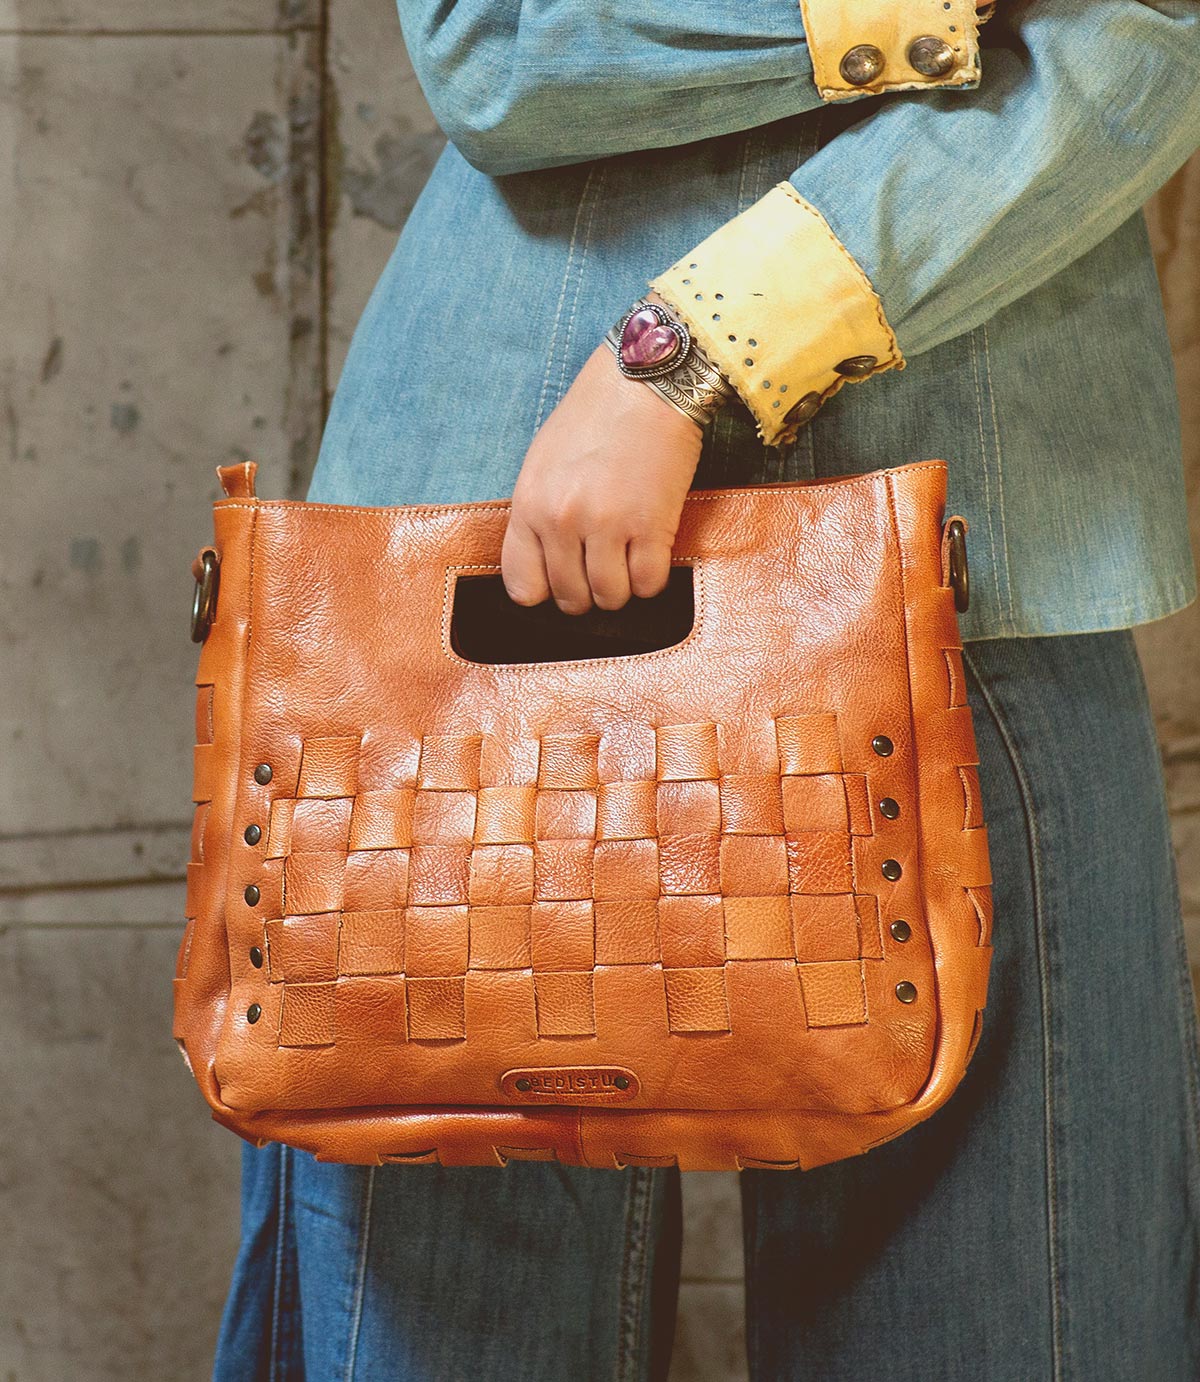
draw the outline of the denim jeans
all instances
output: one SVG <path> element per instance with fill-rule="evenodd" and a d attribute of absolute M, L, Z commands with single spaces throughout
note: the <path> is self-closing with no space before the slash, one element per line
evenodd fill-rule
<path fill-rule="evenodd" d="M 1200 1376 L 1200 1059 L 1160 760 L 1140 662 L 1130 629 L 967 642 L 964 654 L 994 878 L 994 957 L 982 1034 L 972 1062 L 950 1101 L 923 1123 L 866 1154 L 805 1172 L 742 1172 L 748 1353 L 754 1382 L 802 1379 L 907 1382 L 1183 1382 Z M 217 1382 L 460 1382 L 628 1382 L 665 1376 L 679 1263 L 679 1173 L 645 1168 L 616 1172 L 517 1162 L 503 1169 L 333 1166 L 275 1145 L 244 1152 L 242 1243 L 223 1320 L 214 1373 Z"/>

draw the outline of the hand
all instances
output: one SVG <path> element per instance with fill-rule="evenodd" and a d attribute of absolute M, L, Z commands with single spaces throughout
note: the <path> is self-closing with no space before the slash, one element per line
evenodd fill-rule
<path fill-rule="evenodd" d="M 702 427 L 673 408 L 652 387 L 623 375 L 609 346 L 601 341 L 532 441 L 516 481 L 501 556 L 502 577 L 510 598 L 522 605 L 534 605 L 552 596 L 565 613 L 584 614 L 594 603 L 605 610 L 621 608 L 633 594 L 644 598 L 665 589 L 669 575 L 671 551 L 685 499 L 701 454 Z"/>

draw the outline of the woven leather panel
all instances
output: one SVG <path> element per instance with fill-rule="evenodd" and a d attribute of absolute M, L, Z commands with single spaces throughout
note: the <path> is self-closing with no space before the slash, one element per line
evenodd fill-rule
<path fill-rule="evenodd" d="M 597 966 L 650 966 L 662 988 L 666 1029 L 675 1034 L 729 1032 L 732 1020 L 725 962 L 783 959 L 796 965 L 807 1026 L 818 1027 L 867 1021 L 863 963 L 882 956 L 877 898 L 855 892 L 854 837 L 873 833 L 866 775 L 843 773 L 835 712 L 776 717 L 779 771 L 770 775 L 722 771 L 719 726 L 708 722 L 653 727 L 656 777 L 601 781 L 598 774 L 599 734 L 549 734 L 518 747 L 486 745 L 484 735 L 425 736 L 413 745 L 414 781 L 385 789 L 358 791 L 358 738 L 311 738 L 303 743 L 297 796 L 272 799 L 264 858 L 283 861 L 279 916 L 263 918 L 269 982 L 282 985 L 278 1039 L 283 1046 L 326 1046 L 358 1021 L 356 977 L 393 980 L 369 989 L 391 1014 L 385 1040 L 465 1040 L 465 977 L 472 970 L 521 972 L 526 981 L 509 989 L 508 1001 L 534 1009 L 538 1036 L 591 1036 L 597 1032 L 594 977 Z"/>
<path fill-rule="evenodd" d="M 195 822 L 175 1026 L 217 1116 L 247 1137 L 279 1137 L 334 1159 L 498 1164 L 526 1157 L 598 1165 L 811 1166 L 892 1138 L 947 1098 L 978 1039 L 990 955 L 991 891 L 975 749 L 951 593 L 937 564 L 943 467 L 933 463 L 812 488 L 700 492 L 689 497 L 678 550 L 699 552 L 696 631 L 679 647 L 630 658 L 480 672 L 427 635 L 445 622 L 443 572 L 490 565 L 504 505 L 424 506 L 403 550 L 389 526 L 396 511 L 352 509 L 238 500 L 216 505 L 223 601 L 197 672 Z M 504 1070 L 587 1066 L 634 1071 L 637 1097 L 624 1107 L 505 1108 Z M 728 580 L 760 546 L 772 564 L 739 588 Z M 777 630 L 764 648 L 741 638 L 747 619 Z M 750 614 L 762 587 L 779 598 L 778 611 Z M 342 611 L 357 600 L 360 633 L 346 630 Z M 725 660 L 705 648 L 724 628 Z M 893 752 L 875 752 L 875 735 L 890 736 Z"/>

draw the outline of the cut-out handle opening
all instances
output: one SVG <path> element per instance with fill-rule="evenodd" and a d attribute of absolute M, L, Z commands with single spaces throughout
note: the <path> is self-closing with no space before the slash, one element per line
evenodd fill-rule
<path fill-rule="evenodd" d="M 668 648 L 685 640 L 693 629 L 695 614 L 693 568 L 680 562 L 671 567 L 666 587 L 651 597 L 632 596 L 620 609 L 607 610 L 594 605 L 581 615 L 563 612 L 551 597 L 534 606 L 520 605 L 508 595 L 501 573 L 456 576 L 450 624 L 450 644 L 455 653 L 466 660 L 486 664 L 568 661 L 636 655 Z"/>

